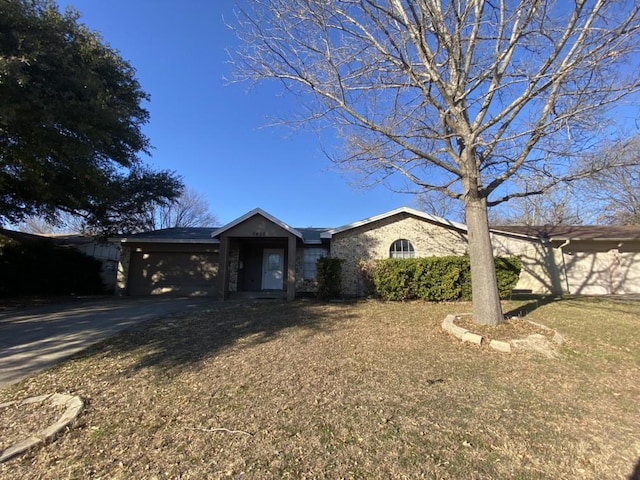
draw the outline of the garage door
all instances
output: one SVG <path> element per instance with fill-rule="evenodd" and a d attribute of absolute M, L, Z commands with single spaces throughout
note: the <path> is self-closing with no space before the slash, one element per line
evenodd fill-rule
<path fill-rule="evenodd" d="M 144 295 L 174 295 L 179 296 L 202 295 L 216 296 L 217 291 L 218 255 L 213 253 L 157 252 L 132 252 L 130 261 L 127 291 L 129 295 L 139 296 Z"/>
<path fill-rule="evenodd" d="M 569 292 L 573 294 L 598 295 L 632 293 L 640 293 L 640 254 L 635 252 L 620 253 L 615 251 L 607 252 L 577 252 L 573 254 L 565 254 L 564 258 Z"/>

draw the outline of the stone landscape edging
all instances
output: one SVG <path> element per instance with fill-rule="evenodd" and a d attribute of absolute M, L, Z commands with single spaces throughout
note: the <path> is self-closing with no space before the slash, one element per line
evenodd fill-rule
<path fill-rule="evenodd" d="M 84 407 L 84 402 L 77 396 L 55 393 L 57 394 L 47 394 L 28 398 L 19 402 L 16 401 L 0 404 L 0 408 L 8 407 L 15 404 L 26 405 L 48 401 L 54 406 L 64 405 L 66 409 L 60 417 L 51 425 L 22 440 L 0 452 L 0 463 L 4 462 L 19 455 L 36 446 L 53 440 L 59 433 L 76 419 Z"/>
<path fill-rule="evenodd" d="M 452 334 L 464 342 L 468 342 L 476 344 L 482 344 L 483 338 L 482 336 L 474 333 L 462 327 L 457 326 L 454 322 L 456 318 L 464 314 L 451 314 L 446 316 L 442 323 L 442 326 L 444 330 Z M 507 353 L 511 353 L 512 349 L 512 344 L 509 342 L 491 339 L 489 343 L 490 347 L 497 351 Z M 538 323 L 528 321 L 533 325 L 545 330 L 549 330 L 554 331 L 554 336 L 552 340 L 554 343 L 560 345 L 564 343 L 564 338 L 556 331 Z"/>

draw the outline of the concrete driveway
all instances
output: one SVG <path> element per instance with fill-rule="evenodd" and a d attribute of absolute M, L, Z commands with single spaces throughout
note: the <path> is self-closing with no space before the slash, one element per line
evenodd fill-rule
<path fill-rule="evenodd" d="M 0 312 L 0 389 L 14 383 L 28 376 L 49 367 L 71 355 L 136 324 L 164 315 L 202 307 L 214 300 L 202 297 L 180 298 L 127 298 L 109 297 L 90 300 L 80 300 L 29 308 L 11 308 Z"/>

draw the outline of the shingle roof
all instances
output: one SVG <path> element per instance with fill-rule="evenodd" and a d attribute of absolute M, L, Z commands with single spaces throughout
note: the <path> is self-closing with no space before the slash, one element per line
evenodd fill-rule
<path fill-rule="evenodd" d="M 561 225 L 553 226 L 549 225 L 543 226 L 492 226 L 490 230 L 511 233 L 552 240 L 640 240 L 640 226 L 579 226 Z"/>
<path fill-rule="evenodd" d="M 51 238 L 56 244 L 61 245 L 67 245 L 76 246 L 91 243 L 96 241 L 95 237 L 89 235 L 77 234 L 48 234 L 46 238 Z"/>
<path fill-rule="evenodd" d="M 130 235 L 122 239 L 123 242 L 193 243 L 219 243 L 218 239 L 212 238 L 212 234 L 218 234 L 229 228 L 254 215 L 259 214 L 275 220 L 278 224 L 295 234 L 303 240 L 306 245 L 321 244 L 323 239 L 331 238 L 333 234 L 364 225 L 398 214 L 408 214 L 466 232 L 466 225 L 454 222 L 406 207 L 403 207 L 392 211 L 337 228 L 292 228 L 263 211 L 259 209 L 255 209 L 227 225 L 223 227 L 189 228 L 170 228 Z M 640 240 L 640 226 L 534 226 L 511 225 L 507 226 L 490 226 L 492 233 L 511 234 L 551 240 L 615 240 L 619 241 L 630 240 Z"/>
<path fill-rule="evenodd" d="M 321 244 L 322 240 L 321 235 L 329 229 L 327 228 L 295 228 L 302 234 L 303 238 L 305 244 Z"/>
<path fill-rule="evenodd" d="M 0 228 L 0 235 L 18 242 L 33 242 L 52 241 L 51 239 L 45 236 L 31 234 L 23 232 Z"/>
<path fill-rule="evenodd" d="M 212 238 L 211 234 L 219 228 L 215 227 L 204 227 L 200 228 L 190 227 L 183 227 L 179 228 L 169 228 L 129 235 L 121 240 L 123 242 L 153 242 L 176 243 L 219 243 L 219 240 Z"/>

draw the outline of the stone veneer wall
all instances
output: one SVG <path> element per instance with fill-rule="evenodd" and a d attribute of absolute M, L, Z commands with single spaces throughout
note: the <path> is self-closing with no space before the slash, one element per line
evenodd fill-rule
<path fill-rule="evenodd" d="M 228 292 L 237 292 L 238 288 L 239 262 L 240 264 L 240 251 L 239 246 L 235 245 L 230 245 L 229 255 L 228 272 L 228 279 L 229 277 L 228 286 Z"/>
<path fill-rule="evenodd" d="M 317 289 L 317 282 L 314 280 L 306 280 L 303 278 L 304 264 L 304 247 L 298 246 L 296 254 L 296 263 L 295 267 L 296 273 L 296 293 L 314 293 Z"/>
<path fill-rule="evenodd" d="M 129 272 L 131 253 L 131 247 L 127 245 L 122 245 L 119 262 L 118 262 L 116 278 L 116 287 L 115 294 L 121 296 L 126 295 L 127 280 Z"/>
<path fill-rule="evenodd" d="M 297 250 L 296 259 L 296 292 L 300 294 L 311 294 L 317 292 L 318 284 L 316 279 L 304 279 L 304 253 L 306 248 L 321 248 L 326 250 L 325 256 L 329 254 L 329 251 L 326 245 L 319 245 L 301 246 L 299 245 Z"/>
<path fill-rule="evenodd" d="M 360 261 L 374 260 L 389 258 L 389 251 L 391 246 L 396 240 L 403 239 L 409 240 L 414 248 L 416 257 L 463 255 L 467 250 L 466 234 L 419 218 L 403 213 L 336 234 L 331 239 L 331 257 L 344 259 L 342 269 L 342 293 L 347 296 L 361 296 L 365 294 L 365 286 L 359 266 Z"/>

